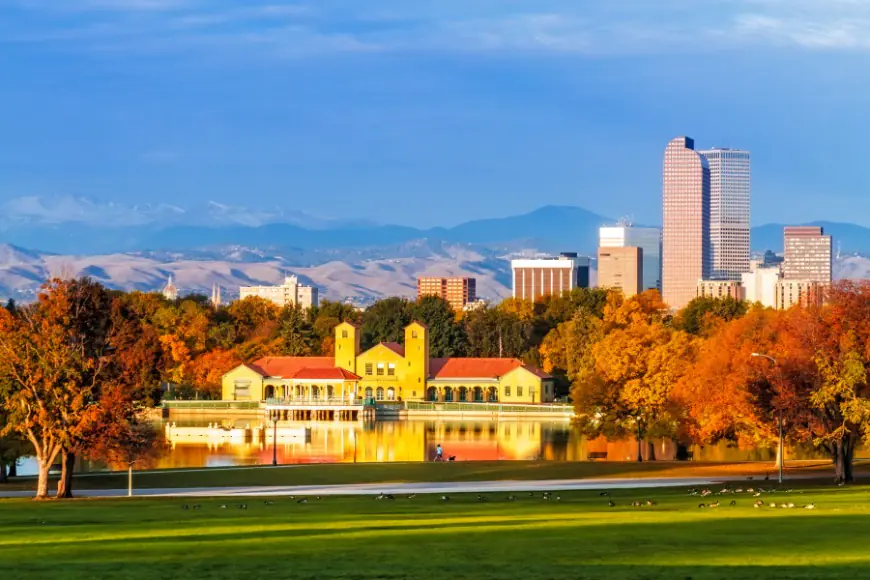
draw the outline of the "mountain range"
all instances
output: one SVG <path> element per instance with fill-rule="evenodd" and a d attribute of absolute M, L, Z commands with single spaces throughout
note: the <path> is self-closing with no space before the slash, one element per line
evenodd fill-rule
<path fill-rule="evenodd" d="M 89 275 L 114 288 L 152 290 L 162 287 L 171 273 L 183 291 L 208 292 L 215 282 L 234 294 L 240 285 L 275 284 L 290 272 L 319 287 L 324 297 L 365 303 L 386 295 L 414 295 L 417 275 L 461 275 L 477 277 L 479 295 L 495 299 L 509 295 L 509 261 L 512 257 L 572 251 L 595 256 L 598 228 L 616 220 L 578 207 L 547 206 L 522 215 L 470 221 L 456 226 L 426 229 L 333 219 L 280 209 L 254 210 L 214 203 L 188 209 L 171 205 L 123 205 L 67 196 L 16 198 L 0 206 L 0 296 L 29 299 L 49 275 Z M 865 277 L 870 271 L 870 261 L 860 256 L 870 253 L 870 228 L 847 223 L 815 222 L 833 236 L 838 249 L 850 258 L 838 261 L 838 272 L 845 277 Z M 768 224 L 751 229 L 752 249 L 782 251 L 782 224 Z"/>

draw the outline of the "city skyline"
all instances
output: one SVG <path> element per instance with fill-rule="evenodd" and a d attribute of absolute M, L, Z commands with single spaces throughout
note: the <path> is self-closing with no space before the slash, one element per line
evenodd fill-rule
<path fill-rule="evenodd" d="M 866 9 L 854 2 L 823 7 L 805 0 L 792 3 L 739 1 L 692 11 L 671 3 L 543 1 L 467 6 L 456 1 L 411 4 L 380 0 L 368 4 L 257 2 L 239 8 L 217 0 L 99 1 L 46 2 L 38 0 L 0 5 L 0 41 L 4 42 L 6 81 L 0 100 L 0 121 L 7 135 L 0 147 L 0 202 L 23 196 L 62 194 L 87 196 L 119 203 L 198 203 L 208 199 L 233 205 L 243 198 L 336 217 L 425 227 L 532 210 L 542 205 L 573 205 L 616 218 L 629 206 L 637 223 L 658 224 L 659 143 L 679 133 L 703 135 L 705 146 L 740 145 L 759 157 L 753 176 L 755 223 L 805 223 L 818 218 L 843 222 L 868 213 L 868 177 L 859 170 L 866 155 L 860 137 L 870 125 L 870 114 L 863 105 L 864 80 L 852 73 L 863 64 Z M 359 198 L 375 196 L 383 203 L 358 205 Z M 829 202 L 822 217 L 816 209 L 821 195 Z M 426 210 L 418 200 L 440 199 Z M 693 78 L 693 91 L 682 88 L 686 77 Z M 713 116 L 710 107 L 728 100 Z"/>

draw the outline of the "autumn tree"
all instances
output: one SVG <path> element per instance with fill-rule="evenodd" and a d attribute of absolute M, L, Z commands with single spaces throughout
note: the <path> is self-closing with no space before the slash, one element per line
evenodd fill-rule
<path fill-rule="evenodd" d="M 674 433 L 678 419 L 674 415 L 670 394 L 691 361 L 694 347 L 690 337 L 682 332 L 673 330 L 662 321 L 665 309 L 657 293 L 642 294 L 625 301 L 610 299 L 602 326 L 605 332 L 602 338 L 593 345 L 588 367 L 580 369 L 575 380 L 572 395 L 581 427 L 587 434 L 617 437 L 634 434 L 638 445 L 638 461 L 642 460 L 642 442 L 650 432 Z"/>
<path fill-rule="evenodd" d="M 110 335 L 109 296 L 101 286 L 87 279 L 66 281 L 52 280 L 45 285 L 36 303 L 12 313 L 5 309 L 0 312 L 0 387 L 9 422 L 3 434 L 18 433 L 32 443 L 38 466 L 37 498 L 46 498 L 49 469 L 59 455 L 63 454 L 63 472 L 58 491 L 59 496 L 68 496 L 74 455 L 78 446 L 82 421 L 98 398 L 101 380 L 107 368 Z"/>
<path fill-rule="evenodd" d="M 133 496 L 133 466 L 152 466 L 165 453 L 167 446 L 165 438 L 162 432 L 143 419 L 135 404 L 122 389 L 109 389 L 97 412 L 93 413 L 86 428 L 85 453 L 89 458 L 104 461 L 111 467 L 127 469 L 128 475 L 128 496 Z"/>

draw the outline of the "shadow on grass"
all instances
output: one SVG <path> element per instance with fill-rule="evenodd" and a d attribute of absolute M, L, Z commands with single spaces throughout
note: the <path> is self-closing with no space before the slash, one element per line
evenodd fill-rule
<path fill-rule="evenodd" d="M 870 558 L 865 548 L 870 536 L 864 515 L 781 512 L 758 513 L 745 510 L 742 516 L 723 517 L 715 513 L 685 514 L 691 521 L 659 523 L 626 521 L 576 525 L 557 519 L 509 519 L 495 523 L 470 521 L 441 524 L 410 521 L 405 525 L 373 521 L 365 528 L 327 530 L 302 527 L 287 531 L 258 529 L 255 517 L 248 521 L 212 519 L 202 521 L 219 526 L 236 524 L 243 529 L 218 534 L 201 528 L 180 529 L 181 538 L 154 528 L 152 538 L 92 539 L 87 528 L 79 531 L 83 537 L 51 544 L 51 530 L 34 529 L 29 533 L 47 544 L 28 544 L 28 534 L 20 530 L 20 542 L 0 548 L 0 577 L 68 579 L 114 577 L 142 580 L 205 577 L 217 580 L 240 578 L 336 578 L 365 580 L 379 578 L 483 579 L 606 578 L 689 578 L 696 580 L 719 578 L 863 578 Z M 133 522 L 118 533 L 139 529 Z M 163 529 L 174 532 L 171 521 Z"/>

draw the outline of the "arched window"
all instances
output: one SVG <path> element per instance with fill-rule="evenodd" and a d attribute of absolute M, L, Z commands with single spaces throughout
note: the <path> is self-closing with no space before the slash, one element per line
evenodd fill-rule
<path fill-rule="evenodd" d="M 326 396 L 328 400 L 329 400 L 333 399 L 335 394 L 334 391 L 334 386 L 332 385 L 327 385 L 326 388 Z"/>
<path fill-rule="evenodd" d="M 389 387 L 386 392 L 387 400 L 392 401 L 396 399 L 395 393 L 395 389 L 393 387 Z"/>
<path fill-rule="evenodd" d="M 490 387 L 488 390 L 488 402 L 494 403 L 498 402 L 498 391 L 496 387 Z"/>
<path fill-rule="evenodd" d="M 376 400 L 381 401 L 384 399 L 384 391 L 383 387 L 378 387 L 376 391 Z"/>
<path fill-rule="evenodd" d="M 311 387 L 312 400 L 319 400 L 320 396 L 320 392 L 321 388 L 315 385 Z"/>
<path fill-rule="evenodd" d="M 453 400 L 453 389 L 450 387 L 445 387 L 444 390 L 444 401 L 447 402 L 452 402 Z"/>
<path fill-rule="evenodd" d="M 365 398 L 370 399 L 371 399 L 373 395 L 373 391 L 372 387 L 366 387 L 365 392 Z"/>
<path fill-rule="evenodd" d="M 466 402 L 467 400 L 468 389 L 464 386 L 460 386 L 458 390 L 458 400 L 461 402 Z"/>
<path fill-rule="evenodd" d="M 265 389 L 264 398 L 267 399 L 271 399 L 275 398 L 275 390 L 273 386 L 267 386 Z"/>
<path fill-rule="evenodd" d="M 483 390 L 480 386 L 475 386 L 473 389 L 473 396 L 474 402 L 482 402 L 484 401 Z"/>
<path fill-rule="evenodd" d="M 427 390 L 427 400 L 432 402 L 437 401 L 437 389 L 434 387 L 429 387 Z"/>

